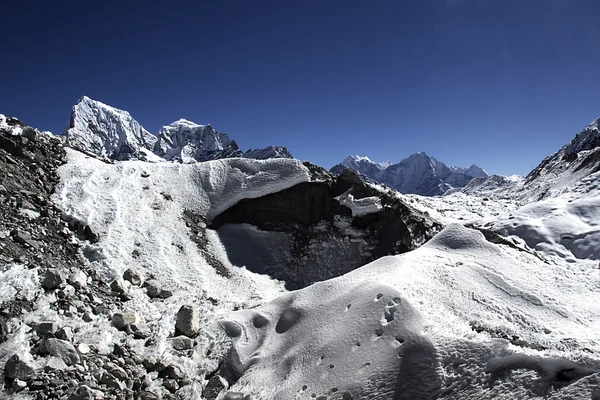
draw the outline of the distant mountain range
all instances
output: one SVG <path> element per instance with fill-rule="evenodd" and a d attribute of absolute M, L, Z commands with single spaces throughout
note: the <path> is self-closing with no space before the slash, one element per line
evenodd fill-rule
<path fill-rule="evenodd" d="M 139 159 L 149 161 L 176 161 L 184 163 L 192 163 L 224 158 L 239 157 L 260 159 L 273 158 L 294 158 L 284 146 L 272 146 L 262 149 L 249 150 L 245 153 L 240 150 L 236 142 L 226 134 L 218 132 L 210 124 L 202 125 L 183 119 L 162 127 L 155 136 L 143 128 L 129 113 L 84 96 L 73 107 L 69 127 L 63 134 L 67 145 L 89 153 L 115 160 Z"/>
<path fill-rule="evenodd" d="M 350 156 L 339 164 L 333 167 L 331 171 L 338 174 L 345 168 L 352 169 L 368 179 L 385 185 L 402 193 L 409 193 L 425 195 L 440 195 L 453 188 L 462 188 L 475 178 L 483 178 L 488 177 L 486 171 L 475 165 L 465 168 L 449 166 L 422 152 L 418 152 L 394 165 L 389 162 L 379 163 L 371 161 L 368 157 Z"/>

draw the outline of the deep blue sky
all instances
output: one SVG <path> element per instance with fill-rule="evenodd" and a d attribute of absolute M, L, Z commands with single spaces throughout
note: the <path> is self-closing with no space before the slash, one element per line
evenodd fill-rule
<path fill-rule="evenodd" d="M 475 163 L 495 174 L 525 174 L 600 115 L 598 88 L 600 73 L 600 0 L 400 0 L 390 1 L 232 0 L 173 2 L 75 2 L 22 0 L 3 5 L 0 32 L 2 43 L 0 113 L 15 116 L 34 126 L 60 133 L 68 121 L 72 105 L 84 94 L 129 112 L 151 132 L 156 132 L 163 125 L 182 118 L 209 124 L 234 138 L 243 150 L 274 144 L 285 144 L 297 158 L 330 167 L 350 154 L 368 155 L 375 160 L 396 162 L 419 150 L 449 164 L 464 166 Z"/>

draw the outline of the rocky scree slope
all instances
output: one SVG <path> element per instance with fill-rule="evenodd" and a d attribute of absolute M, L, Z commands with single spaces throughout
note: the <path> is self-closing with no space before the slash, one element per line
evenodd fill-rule
<path fill-rule="evenodd" d="M 98 254 L 94 245 L 99 238 L 92 228 L 84 222 L 62 212 L 53 202 L 51 196 L 59 179 L 56 168 L 65 163 L 65 151 L 60 139 L 48 133 L 41 133 L 13 118 L 0 116 L 0 358 L 2 397 L 20 395 L 36 399 L 177 399 L 181 396 L 173 394 L 192 382 L 193 377 L 186 376 L 178 367 L 158 358 L 143 358 L 127 343 L 139 341 L 150 346 L 153 340 L 151 328 L 135 319 L 135 315 L 122 311 L 125 303 L 131 301 L 130 288 L 143 285 L 148 296 L 159 302 L 170 296 L 170 291 L 150 277 L 144 282 L 141 274 L 133 268 L 128 269 L 122 278 L 109 285 L 103 282 L 95 269 L 90 267 L 88 260 Z M 122 336 L 108 350 L 86 344 L 86 332 L 103 324 L 112 325 L 115 332 L 120 331 Z M 176 352 L 185 353 L 194 347 L 194 340 L 186 336 L 172 338 Z M 183 311 L 176 319 L 178 327 L 190 336 L 190 316 Z M 158 382 L 158 386 L 149 391 L 149 387 Z M 107 338 L 114 336 L 107 331 Z"/>
<path fill-rule="evenodd" d="M 352 156 L 347 157 L 342 163 L 332 167 L 331 171 L 338 174 L 345 168 L 352 169 L 370 180 L 385 185 L 405 194 L 418 194 L 428 196 L 441 195 L 452 188 L 462 188 L 474 178 L 487 177 L 487 172 L 473 164 L 468 168 L 450 167 L 422 152 L 418 152 L 395 164 L 373 162 L 366 157 Z"/>
<path fill-rule="evenodd" d="M 154 162 L 167 160 L 185 163 L 192 163 L 224 158 L 239 157 L 260 159 L 275 158 L 293 158 L 284 146 L 269 146 L 263 149 L 249 150 L 245 153 L 240 150 L 236 142 L 223 133 L 218 132 L 208 124 L 202 125 L 183 119 L 174 122 L 161 128 L 155 136 L 144 129 L 129 113 L 84 96 L 73 106 L 69 127 L 63 134 L 67 145 L 80 151 L 113 160 L 124 160 L 135 159 Z"/>
<path fill-rule="evenodd" d="M 357 173 L 346 168 L 338 177 L 319 167 L 304 163 L 312 172 L 312 180 L 282 191 L 253 199 L 243 200 L 214 218 L 208 227 L 217 230 L 232 263 L 244 266 L 255 272 L 264 273 L 286 282 L 286 287 L 291 290 L 305 287 L 315 282 L 342 275 L 383 256 L 403 253 L 415 249 L 428 240 L 441 229 L 441 225 L 403 202 L 389 193 L 380 191 L 363 181 Z"/>

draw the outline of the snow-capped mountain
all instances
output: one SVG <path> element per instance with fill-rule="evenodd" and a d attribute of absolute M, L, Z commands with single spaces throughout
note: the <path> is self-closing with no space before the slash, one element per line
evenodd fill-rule
<path fill-rule="evenodd" d="M 76 149 L 117 160 L 124 160 L 141 157 L 144 150 L 152 152 L 157 138 L 142 127 L 128 112 L 114 108 L 84 95 L 73 107 L 69 127 L 63 134 L 68 145 Z"/>
<path fill-rule="evenodd" d="M 84 96 L 77 103 L 73 108 L 69 127 L 63 135 L 68 146 L 89 153 L 115 160 L 139 159 L 149 161 L 175 161 L 185 163 L 203 162 L 210 160 L 237 157 L 264 159 L 271 158 L 294 158 L 284 146 L 269 146 L 263 149 L 250 150 L 245 153 L 240 151 L 235 141 L 226 134 L 216 131 L 210 124 L 203 125 L 182 119 L 162 127 L 155 136 L 146 130 L 126 111 L 120 110 Z"/>
<path fill-rule="evenodd" d="M 226 135 L 215 130 L 209 125 L 200 125 L 184 119 L 180 119 L 160 129 L 156 143 L 154 147 L 154 153 L 170 161 L 179 161 L 185 163 L 201 162 L 210 160 L 235 157 L 240 157 L 242 153 L 236 143 Z"/>
<path fill-rule="evenodd" d="M 342 163 L 335 166 L 330 171 L 338 173 L 344 168 L 349 168 L 374 181 L 388 186 L 402 193 L 411 193 L 425 195 L 440 195 L 453 188 L 463 187 L 474 178 L 488 177 L 487 173 L 475 164 L 467 168 L 450 167 L 422 152 L 417 152 L 396 164 L 372 162 L 368 157 L 352 156 L 347 157 Z"/>
<path fill-rule="evenodd" d="M 535 199 L 541 199 L 555 196 L 567 190 L 589 174 L 600 171 L 600 117 L 591 123 L 570 142 L 555 153 L 547 157 L 525 177 L 524 189 L 528 198 Z"/>

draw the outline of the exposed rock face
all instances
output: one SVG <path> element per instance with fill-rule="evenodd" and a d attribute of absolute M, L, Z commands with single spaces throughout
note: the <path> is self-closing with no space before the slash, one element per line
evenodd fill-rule
<path fill-rule="evenodd" d="M 199 312 L 196 306 L 190 305 L 183 305 L 179 310 L 177 314 L 176 326 L 176 330 L 189 337 L 194 337 L 198 332 L 200 325 Z"/>
<path fill-rule="evenodd" d="M 364 183 L 356 173 L 347 170 L 337 177 L 318 167 L 310 166 L 314 177 L 318 177 L 320 181 L 303 183 L 286 190 L 255 199 L 241 201 L 212 220 L 211 227 L 217 230 L 232 262 L 285 281 L 288 289 L 297 289 L 318 281 L 341 275 L 382 256 L 401 253 L 414 249 L 429 239 L 441 227 L 437 223 L 403 203 L 396 197 L 387 193 L 383 193 Z"/>
<path fill-rule="evenodd" d="M 69 128 L 63 134 L 69 146 L 83 151 L 116 160 L 124 160 L 144 157 L 143 151 L 151 152 L 158 139 L 144 129 L 129 113 L 112 107 L 84 96 L 73 107 Z"/>
<path fill-rule="evenodd" d="M 244 158 L 260 159 L 281 158 L 293 158 L 292 154 L 288 150 L 285 146 L 269 146 L 263 149 L 247 150 L 243 155 Z"/>

